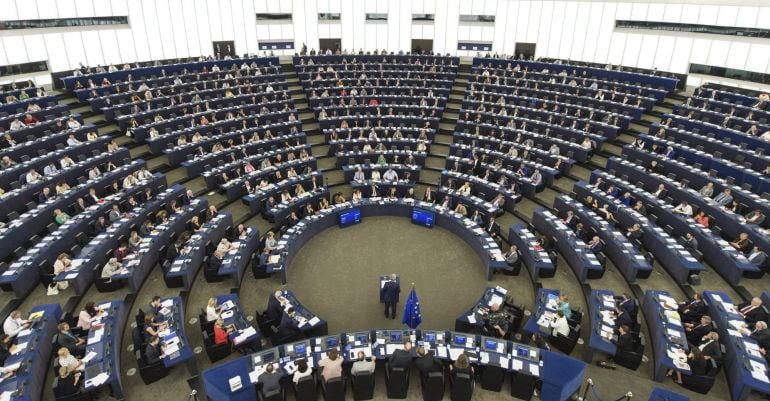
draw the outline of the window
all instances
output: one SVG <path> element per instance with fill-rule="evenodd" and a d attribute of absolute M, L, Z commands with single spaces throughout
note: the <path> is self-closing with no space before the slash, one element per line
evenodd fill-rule
<path fill-rule="evenodd" d="M 318 16 L 318 20 L 321 21 L 340 21 L 341 17 L 341 13 L 319 13 Z"/>
<path fill-rule="evenodd" d="M 294 49 L 294 44 L 293 40 L 276 40 L 272 41 L 261 41 L 259 44 L 259 49 L 267 51 L 276 50 L 289 50 Z"/>
<path fill-rule="evenodd" d="M 495 23 L 495 15 L 459 15 L 459 23 Z"/>
<path fill-rule="evenodd" d="M 35 73 L 40 72 L 44 72 L 48 71 L 47 61 L 39 61 L 37 62 L 32 62 L 12 65 L 0 66 L 0 76 L 7 76 L 23 74 Z"/>
<path fill-rule="evenodd" d="M 770 74 L 760 73 L 736 69 L 698 64 L 690 64 L 689 73 L 694 74 L 699 74 L 726 78 L 765 84 L 770 84 Z"/>
<path fill-rule="evenodd" d="M 664 31 L 693 33 L 735 36 L 763 38 L 770 38 L 770 29 L 721 26 L 677 23 L 645 21 L 616 20 L 616 28 L 631 29 L 659 30 Z"/>
<path fill-rule="evenodd" d="M 29 29 L 52 28 L 81 27 L 105 25 L 128 25 L 128 16 L 113 16 L 111 17 L 70 18 L 58 19 L 44 19 L 24 20 L 0 21 L 0 30 Z"/>
<path fill-rule="evenodd" d="M 431 22 L 435 20 L 435 15 L 433 14 L 412 14 L 412 19 L 413 21 L 422 22 Z"/>
<path fill-rule="evenodd" d="M 282 21 L 280 22 L 288 21 L 292 21 L 292 13 L 262 13 L 260 14 L 256 14 L 257 21 L 269 22 Z"/>
<path fill-rule="evenodd" d="M 385 23 L 388 19 L 388 15 L 383 13 L 367 13 L 366 16 L 366 21 L 374 21 L 381 22 L 385 21 Z"/>
<path fill-rule="evenodd" d="M 491 51 L 492 47 L 492 43 L 478 43 L 462 42 L 458 42 L 458 50 L 467 51 Z"/>

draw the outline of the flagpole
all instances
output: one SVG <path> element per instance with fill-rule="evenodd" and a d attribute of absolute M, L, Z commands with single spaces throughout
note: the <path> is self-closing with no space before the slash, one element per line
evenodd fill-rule
<path fill-rule="evenodd" d="M 413 329 L 414 323 L 414 310 L 415 304 L 414 297 L 411 296 L 416 293 L 415 292 L 415 283 L 413 282 L 410 284 L 412 285 L 412 289 L 410 293 L 410 298 L 412 298 L 412 309 L 413 309 L 410 314 L 410 329 Z"/>

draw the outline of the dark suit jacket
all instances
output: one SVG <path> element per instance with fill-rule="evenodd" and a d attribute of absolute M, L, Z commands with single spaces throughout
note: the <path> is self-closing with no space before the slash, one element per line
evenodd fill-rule
<path fill-rule="evenodd" d="M 297 336 L 301 333 L 296 320 L 292 318 L 287 314 L 283 314 L 278 329 L 278 338 L 285 338 Z"/>
<path fill-rule="evenodd" d="M 603 250 L 603 246 L 601 242 L 602 241 L 598 242 L 592 246 L 590 246 L 590 249 L 595 253 L 599 253 Z"/>
<path fill-rule="evenodd" d="M 212 255 L 209 259 L 209 270 L 214 271 L 218 271 L 218 270 L 222 263 L 221 259 L 214 255 Z"/>
<path fill-rule="evenodd" d="M 760 307 L 756 308 L 745 314 L 745 320 L 747 324 L 752 325 L 758 321 L 766 318 L 764 309 L 760 306 Z M 739 311 L 744 308 L 750 305 L 749 303 L 745 303 L 738 306 Z"/>
<path fill-rule="evenodd" d="M 145 360 L 148 364 L 152 364 L 160 361 L 161 350 L 160 350 L 159 346 L 155 346 L 151 344 L 147 344 L 145 351 Z"/>
<path fill-rule="evenodd" d="M 623 351 L 630 352 L 634 350 L 634 336 L 630 333 L 626 333 L 617 337 L 616 345 L 619 351 Z"/>
<path fill-rule="evenodd" d="M 486 231 L 491 235 L 499 236 L 500 232 L 500 228 L 499 223 L 495 222 L 490 225 L 488 222 L 485 226 Z"/>
<path fill-rule="evenodd" d="M 77 339 L 61 333 L 60 331 L 57 335 L 57 342 L 60 346 L 68 349 L 73 354 L 76 349 Z"/>
<path fill-rule="evenodd" d="M 713 326 L 711 324 L 705 325 L 701 325 L 699 324 L 692 329 L 687 336 L 688 341 L 696 345 L 702 344 L 702 337 L 707 334 L 713 330 Z"/>
<path fill-rule="evenodd" d="M 713 359 L 720 360 L 722 356 L 721 349 L 720 345 L 718 341 L 714 341 L 703 347 L 702 352 L 704 356 L 708 356 Z"/>
<path fill-rule="evenodd" d="M 443 368 L 441 364 L 432 354 L 428 353 L 422 357 L 418 357 L 415 361 L 416 366 L 423 377 L 427 376 L 427 374 L 435 371 L 439 371 Z"/>
<path fill-rule="evenodd" d="M 770 329 L 760 330 L 752 333 L 750 337 L 756 340 L 762 347 L 766 349 L 770 348 Z"/>
<path fill-rule="evenodd" d="M 284 309 L 278 300 L 272 295 L 269 299 L 267 309 L 266 311 L 268 319 L 275 321 L 280 321 L 284 313 Z"/>
<path fill-rule="evenodd" d="M 615 327 L 619 327 L 623 325 L 627 325 L 628 327 L 633 329 L 635 325 L 634 321 L 631 318 L 628 312 L 624 311 L 620 311 L 622 312 L 616 317 L 615 323 Z"/>
<path fill-rule="evenodd" d="M 412 360 L 412 356 L 410 352 L 401 349 L 397 349 L 389 358 L 389 369 L 396 368 L 404 368 L 404 369 L 408 368 Z"/>
<path fill-rule="evenodd" d="M 165 256 L 167 261 L 173 261 L 179 254 L 179 252 L 174 244 L 171 244 L 168 248 Z"/>
<path fill-rule="evenodd" d="M 394 281 L 390 280 L 384 284 L 383 291 L 383 298 L 384 302 L 389 303 L 394 303 L 398 302 L 399 298 L 400 290 L 399 284 Z"/>

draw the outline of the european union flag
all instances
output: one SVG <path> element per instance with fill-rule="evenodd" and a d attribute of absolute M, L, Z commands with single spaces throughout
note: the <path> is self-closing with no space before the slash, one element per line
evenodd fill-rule
<path fill-rule="evenodd" d="M 412 287 L 406 302 L 403 316 L 402 323 L 408 325 L 412 329 L 417 328 L 421 322 L 421 309 L 418 296 L 414 287 Z"/>

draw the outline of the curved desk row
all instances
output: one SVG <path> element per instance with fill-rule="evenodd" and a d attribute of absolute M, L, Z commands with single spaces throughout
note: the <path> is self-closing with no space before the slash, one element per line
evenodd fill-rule
<path fill-rule="evenodd" d="M 171 263 L 165 273 L 166 282 L 169 287 L 176 286 L 184 287 L 188 292 L 192 288 L 195 278 L 207 255 L 213 247 L 214 250 L 220 241 L 233 226 L 232 214 L 226 212 L 221 212 L 203 225 L 200 232 L 194 232 L 181 251 L 179 256 Z"/>
<path fill-rule="evenodd" d="M 146 220 L 152 218 L 160 210 L 166 210 L 168 204 L 174 199 L 180 204 L 179 199 L 186 190 L 179 184 L 160 193 L 156 197 L 133 209 L 125 211 L 125 215 L 110 225 L 104 232 L 99 233 L 73 257 L 72 263 L 73 269 L 60 273 L 55 277 L 54 281 L 68 281 L 73 287 L 76 295 L 83 295 L 95 278 L 99 277 L 104 264 L 108 262 L 113 256 L 113 252 L 130 234 L 134 230 Z M 165 185 L 165 176 L 162 177 Z"/>
<path fill-rule="evenodd" d="M 486 369 L 507 372 L 522 378 L 516 381 L 529 387 L 529 396 L 537 378 L 542 381 L 541 399 L 548 401 L 564 400 L 579 390 L 587 367 L 585 363 L 560 354 L 509 341 L 455 332 L 420 330 L 371 330 L 314 338 L 268 349 L 221 364 L 204 371 L 202 376 L 208 398 L 214 401 L 240 401 L 253 400 L 256 395 L 256 386 L 267 365 L 273 363 L 277 365 L 283 381 L 288 382 L 296 367 L 296 360 L 305 359 L 310 367 L 316 367 L 329 349 L 339 349 L 347 365 L 354 359 L 357 352 L 361 351 L 380 360 L 385 360 L 397 349 L 402 349 L 405 341 L 424 347 L 447 365 L 461 354 L 465 353 L 473 365 Z M 238 382 L 240 386 L 232 386 L 231 382 Z"/>
<path fill-rule="evenodd" d="M 576 237 L 573 231 L 558 218 L 546 209 L 540 208 L 534 212 L 532 222 L 534 227 L 540 232 L 551 238 L 556 239 L 556 246 L 565 260 L 574 272 L 579 282 L 584 284 L 590 279 L 601 278 L 604 272 L 604 267 L 593 252 L 582 239 Z"/>
<path fill-rule="evenodd" d="M 43 390 L 45 389 L 46 375 L 51 359 L 54 344 L 53 340 L 62 316 L 62 310 L 59 304 L 47 304 L 32 308 L 26 320 L 31 323 L 30 327 L 20 331 L 16 337 L 18 352 L 5 360 L 4 367 L 14 367 L 18 368 L 15 375 L 0 381 L 0 397 L 5 400 L 33 401 L 42 399 Z"/>
<path fill-rule="evenodd" d="M 491 306 L 495 304 L 502 307 L 505 302 L 508 293 L 507 289 L 498 286 L 496 287 L 488 287 L 474 306 L 470 310 L 456 318 L 455 325 L 455 331 L 470 332 L 475 326 L 480 328 L 484 326 L 484 318 L 488 313 Z"/>
<path fill-rule="evenodd" d="M 508 241 L 511 245 L 516 245 L 520 254 L 521 258 L 528 269 L 533 283 L 537 283 L 540 278 L 549 278 L 555 275 L 556 266 L 553 262 L 549 253 L 540 246 L 537 239 L 533 233 L 522 224 L 518 223 L 510 226 L 509 230 Z"/>
<path fill-rule="evenodd" d="M 104 312 L 97 321 L 93 321 L 94 326 L 89 330 L 87 343 L 86 354 L 96 354 L 86 364 L 84 380 L 84 390 L 89 391 L 94 390 L 105 384 L 111 388 L 112 396 L 117 399 L 123 399 L 120 364 L 121 360 L 122 338 L 127 319 L 128 307 L 123 301 L 117 300 L 99 304 L 96 308 Z"/>
<path fill-rule="evenodd" d="M 360 214 L 362 218 L 373 216 L 386 216 L 411 217 L 415 208 L 423 209 L 434 214 L 435 224 L 448 230 L 458 236 L 471 246 L 480 258 L 486 269 L 487 280 L 491 280 L 493 269 L 505 269 L 507 265 L 498 245 L 483 228 L 470 220 L 452 211 L 444 209 L 436 205 L 412 199 L 401 199 L 391 200 L 383 198 L 370 198 L 355 202 L 349 202 L 322 210 L 314 215 L 306 217 L 286 232 L 278 242 L 278 246 L 271 251 L 273 255 L 267 268 L 267 272 L 280 272 L 284 285 L 288 280 L 287 270 L 293 259 L 305 243 L 325 229 L 338 225 L 339 213 L 355 208 L 360 209 Z"/>
<path fill-rule="evenodd" d="M 648 278 L 653 269 L 651 264 L 626 236 L 604 219 L 600 218 L 596 213 L 569 196 L 562 194 L 557 197 L 554 202 L 554 207 L 565 215 L 568 210 L 572 210 L 585 227 L 594 231 L 599 236 L 606 246 L 604 252 L 613 262 L 630 284 L 634 284 L 638 278 Z"/>
<path fill-rule="evenodd" d="M 194 199 L 178 213 L 169 215 L 168 222 L 156 225 L 148 236 L 144 237 L 140 243 L 138 248 L 123 259 L 124 268 L 112 277 L 112 281 L 125 280 L 132 292 L 137 292 L 146 278 L 155 266 L 160 256 L 160 251 L 166 248 L 174 238 L 187 229 L 188 223 L 193 216 L 200 215 L 208 208 L 208 202 L 206 199 Z"/>
<path fill-rule="evenodd" d="M 617 206 L 614 202 L 618 199 L 608 197 L 604 192 L 581 181 L 575 184 L 573 188 L 578 198 L 582 200 L 589 196 L 593 197 L 600 205 L 606 203 L 611 205 L 609 209 L 622 226 L 630 226 L 636 223 L 640 224 L 643 231 L 642 242 L 645 248 L 657 258 L 660 263 L 679 284 L 687 283 L 690 276 L 698 274 L 705 269 L 689 252 L 665 231 L 649 219 L 632 208 L 624 206 L 618 202 Z M 639 192 L 628 188 L 633 193 Z"/>

